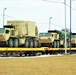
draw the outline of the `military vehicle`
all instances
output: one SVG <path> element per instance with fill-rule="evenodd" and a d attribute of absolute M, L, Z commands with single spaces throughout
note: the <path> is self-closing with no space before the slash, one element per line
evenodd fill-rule
<path fill-rule="evenodd" d="M 52 31 L 48 31 L 47 33 L 39 33 L 39 41 L 41 45 L 42 46 L 55 47 L 59 47 L 59 34 L 54 30 L 50 30 Z"/>
<path fill-rule="evenodd" d="M 38 47 L 38 42 L 39 44 L 38 37 L 38 30 L 36 24 L 35 26 L 35 22 L 30 21 L 16 20 L 10 20 L 12 21 L 7 21 L 7 25 L 4 26 L 4 28 L 0 28 L 0 44 L 2 44 L 2 43 L 7 45 L 11 47 L 17 47 L 21 45 L 24 45 L 26 47 Z"/>
<path fill-rule="evenodd" d="M 50 30 L 46 33 L 40 33 L 39 36 L 39 41 L 41 44 L 41 46 L 47 46 L 56 48 L 57 46 L 57 48 L 62 47 L 66 46 L 65 45 L 65 32 L 64 31 L 54 30 Z M 67 31 L 66 35 L 67 33 L 66 37 L 67 35 L 66 40 L 66 44 L 68 48 L 70 44 L 69 41 L 69 33 Z"/>
<path fill-rule="evenodd" d="M 61 46 L 65 47 L 65 30 L 63 28 L 61 31 L 57 30 L 59 34 L 60 43 L 60 47 Z M 66 31 L 66 47 L 70 47 L 70 32 L 68 31 Z"/>
<path fill-rule="evenodd" d="M 72 33 L 71 36 L 71 45 L 72 47 L 76 47 L 76 33 Z"/>

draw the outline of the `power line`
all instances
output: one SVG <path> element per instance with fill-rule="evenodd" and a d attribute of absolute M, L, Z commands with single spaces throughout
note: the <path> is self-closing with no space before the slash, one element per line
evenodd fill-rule
<path fill-rule="evenodd" d="M 51 23 L 51 24 L 60 28 L 65 28 L 63 27 L 53 23 Z"/>
<path fill-rule="evenodd" d="M 51 23 L 51 24 L 60 28 L 65 28 L 52 22 Z M 39 24 L 50 24 L 46 22 L 47 23 L 36 23 Z M 76 28 L 72 28 L 72 29 L 76 29 Z M 68 29 L 69 29 L 69 28 L 68 27 Z"/>
<path fill-rule="evenodd" d="M 70 7 L 70 5 L 66 4 L 66 6 Z M 76 9 L 72 7 L 71 8 L 76 11 Z"/>
<path fill-rule="evenodd" d="M 5 14 L 5 16 L 10 18 L 13 19 L 17 20 L 18 19 L 11 16 Z M 0 16 L 3 16 L 1 13 Z"/>
<path fill-rule="evenodd" d="M 18 20 L 16 18 L 6 15 L 4 16 L 6 16 L 12 19 Z"/>
<path fill-rule="evenodd" d="M 49 24 L 47 23 L 36 23 L 39 24 Z"/>
<path fill-rule="evenodd" d="M 55 3 L 64 3 L 64 2 L 52 1 L 47 0 L 43 0 L 43 1 Z"/>
<path fill-rule="evenodd" d="M 64 2 L 53 1 L 47 0 L 42 0 L 44 1 L 54 3 L 61 3 L 65 4 Z M 66 4 L 66 5 L 66 6 L 70 7 L 70 5 Z M 71 8 L 76 11 L 76 9 L 72 7 Z"/>
<path fill-rule="evenodd" d="M 65 28 L 63 27 L 51 22 L 51 24 L 60 28 Z M 48 23 L 36 23 L 39 24 L 50 24 Z"/>

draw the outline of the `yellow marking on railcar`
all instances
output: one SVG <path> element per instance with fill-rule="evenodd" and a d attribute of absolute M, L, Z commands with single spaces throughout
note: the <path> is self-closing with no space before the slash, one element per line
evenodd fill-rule
<path fill-rule="evenodd" d="M 53 48 L 53 50 L 60 50 L 60 48 Z"/>
<path fill-rule="evenodd" d="M 51 51 L 52 50 L 56 51 L 61 50 L 65 50 L 65 48 L 7 48 L 9 47 L 5 48 L 1 47 L 0 50 L 1 51 L 43 51 L 47 50 Z M 71 48 L 71 50 L 76 50 L 76 48 Z M 66 48 L 66 50 L 70 50 L 70 48 Z"/>
<path fill-rule="evenodd" d="M 71 50 L 76 50 L 76 48 L 71 48 Z M 70 48 L 67 48 L 67 50 L 70 50 Z"/>
<path fill-rule="evenodd" d="M 0 51 L 7 51 L 5 50 L 10 51 L 44 51 L 44 48 L 0 48 Z"/>
<path fill-rule="evenodd" d="M 45 50 L 60 50 L 60 48 L 45 48 Z"/>
<path fill-rule="evenodd" d="M 0 48 L 0 51 L 5 51 L 9 48 Z"/>

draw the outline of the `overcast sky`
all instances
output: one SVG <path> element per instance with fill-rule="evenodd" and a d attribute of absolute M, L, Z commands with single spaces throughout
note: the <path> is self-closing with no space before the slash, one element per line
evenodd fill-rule
<path fill-rule="evenodd" d="M 3 9 L 6 8 L 7 8 L 5 11 L 5 25 L 8 19 L 9 20 L 24 20 L 29 21 L 27 20 L 31 21 L 35 21 L 37 26 L 38 26 L 39 32 L 44 32 L 48 31 L 49 27 L 49 18 L 52 17 L 51 21 L 52 23 L 50 25 L 50 29 L 52 30 L 56 29 L 57 30 L 62 30 L 60 29 L 65 28 L 65 18 L 64 14 L 65 16 L 64 11 L 64 0 L 47 0 L 51 2 L 47 2 L 42 0 L 0 0 L 0 27 L 3 27 L 3 15 L 2 17 L 3 13 Z M 75 28 L 76 24 L 76 0 L 73 1 L 73 0 L 72 1 L 72 8 L 73 6 L 72 13 L 72 32 L 76 32 L 76 26 Z M 66 13 L 67 17 L 67 22 L 66 24 L 68 29 L 70 26 L 70 14 L 69 16 L 70 9 L 69 11 L 70 7 L 69 6 L 65 6 L 67 7 L 67 15 Z M 70 4 L 70 0 L 66 0 L 66 4 L 70 5 L 68 4 Z M 56 2 L 58 3 L 55 3 Z"/>

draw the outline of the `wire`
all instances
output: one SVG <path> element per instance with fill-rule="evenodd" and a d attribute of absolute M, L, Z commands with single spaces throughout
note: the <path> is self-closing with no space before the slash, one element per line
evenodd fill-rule
<path fill-rule="evenodd" d="M 55 3 L 64 3 L 64 2 L 52 1 L 47 0 L 43 0 L 43 1 Z"/>
<path fill-rule="evenodd" d="M 16 18 L 6 15 L 4 16 L 6 16 L 12 19 L 18 20 Z"/>
<path fill-rule="evenodd" d="M 44 1 L 54 3 L 61 3 L 65 4 L 65 2 L 61 2 L 55 1 L 43 0 Z M 66 4 L 66 6 L 70 7 L 70 5 Z M 76 9 L 72 7 L 71 8 L 76 11 Z"/>
<path fill-rule="evenodd" d="M 70 5 L 66 4 L 66 6 L 70 7 Z M 76 11 L 76 8 L 75 10 L 72 6 L 71 8 Z"/>
<path fill-rule="evenodd" d="M 36 23 L 39 24 L 49 24 L 47 23 Z"/>
<path fill-rule="evenodd" d="M 72 29 L 76 29 L 76 28 L 72 28 Z"/>
<path fill-rule="evenodd" d="M 53 23 L 51 23 L 51 24 L 60 28 L 65 28 L 63 27 Z"/>
<path fill-rule="evenodd" d="M 65 28 L 63 27 L 62 27 L 56 24 L 51 22 L 51 24 L 60 28 Z M 48 23 L 36 23 L 39 24 L 50 24 Z"/>

